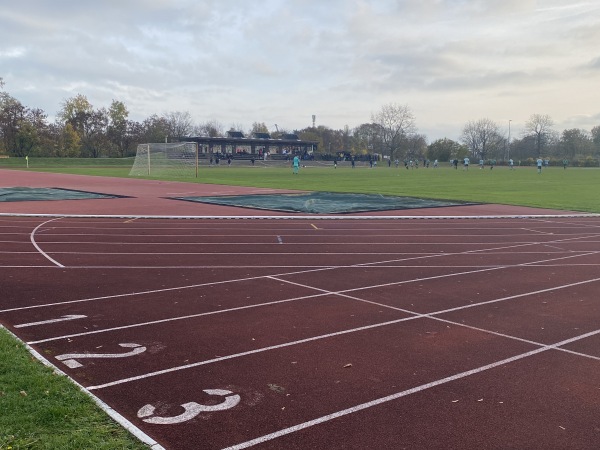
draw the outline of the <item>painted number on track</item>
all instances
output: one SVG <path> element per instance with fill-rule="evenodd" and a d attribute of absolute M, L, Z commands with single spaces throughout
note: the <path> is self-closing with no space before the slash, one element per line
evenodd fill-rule
<path fill-rule="evenodd" d="M 118 345 L 124 348 L 130 348 L 134 349 L 128 352 L 115 354 L 83 353 L 64 354 L 56 356 L 56 359 L 62 362 L 69 368 L 75 368 L 82 367 L 83 364 L 77 361 L 77 359 L 92 358 L 121 358 L 130 357 L 142 353 L 146 351 L 146 347 L 133 343 L 123 343 Z"/>
<path fill-rule="evenodd" d="M 13 326 L 16 328 L 21 328 L 49 324 L 85 318 L 88 317 L 85 315 L 66 315 L 59 318 L 36 322 L 26 323 Z"/>
<path fill-rule="evenodd" d="M 191 420 L 201 413 L 206 412 L 221 411 L 230 409 L 236 406 L 241 400 L 240 396 L 228 390 L 216 389 L 207 389 L 202 391 L 210 395 L 221 396 L 225 397 L 224 401 L 216 405 L 204 405 L 194 402 L 185 403 L 180 406 L 184 408 L 183 413 L 176 416 L 168 417 L 155 416 L 154 413 L 156 408 L 150 404 L 145 405 L 138 411 L 137 416 L 145 422 L 153 424 L 168 425 L 182 423 Z"/>

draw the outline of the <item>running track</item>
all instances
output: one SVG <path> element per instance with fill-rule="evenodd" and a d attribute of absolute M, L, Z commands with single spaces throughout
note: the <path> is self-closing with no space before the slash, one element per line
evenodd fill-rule
<path fill-rule="evenodd" d="M 0 322 L 32 347 L 39 355 L 82 385 L 137 435 L 157 449 L 305 449 L 558 448 L 595 449 L 600 447 L 600 221 L 596 218 L 566 217 L 561 218 L 364 220 L 184 219 L 0 217 L 2 288 Z"/>

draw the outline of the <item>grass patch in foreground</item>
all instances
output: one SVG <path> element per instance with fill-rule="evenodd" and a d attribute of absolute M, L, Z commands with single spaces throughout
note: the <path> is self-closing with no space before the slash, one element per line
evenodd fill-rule
<path fill-rule="evenodd" d="M 66 377 L 58 375 L 35 359 L 26 349 L 24 345 L 15 339 L 4 328 L 0 327 L 0 450 L 43 449 L 51 450 L 110 449 L 125 449 L 140 450 L 148 448 L 111 419 L 94 403 L 92 399 L 82 392 Z"/>

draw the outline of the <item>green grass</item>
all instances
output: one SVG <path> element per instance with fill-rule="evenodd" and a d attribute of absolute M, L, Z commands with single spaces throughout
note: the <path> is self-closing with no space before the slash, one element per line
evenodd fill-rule
<path fill-rule="evenodd" d="M 86 395 L 82 392 L 65 377 L 57 374 L 39 362 L 25 349 L 24 345 L 16 340 L 4 329 L 0 326 L 0 450 L 43 449 L 51 450 L 104 449 L 108 450 L 121 449 L 139 450 L 148 448 L 113 421 Z"/>
<path fill-rule="evenodd" d="M 381 166 L 374 169 L 359 167 L 353 170 L 345 163 L 335 169 L 331 166 L 317 165 L 301 169 L 299 176 L 292 176 L 290 167 L 265 167 L 258 163 L 253 168 L 248 161 L 235 161 L 230 168 L 225 163 L 218 167 L 201 166 L 198 180 L 187 177 L 178 181 L 217 184 L 317 191 L 371 193 L 439 199 L 526 206 L 600 213 L 600 168 L 570 168 L 566 170 L 556 167 L 545 168 L 540 176 L 535 167 L 519 167 L 512 171 L 500 165 L 493 170 L 471 167 L 469 171 L 455 170 L 445 164 L 437 169 L 410 169 Z M 30 170 L 100 176 L 127 177 L 132 164 L 133 159 L 99 159 L 31 158 Z M 24 169 L 24 159 L 0 159 L 0 167 Z M 173 180 L 177 178 L 163 178 Z"/>

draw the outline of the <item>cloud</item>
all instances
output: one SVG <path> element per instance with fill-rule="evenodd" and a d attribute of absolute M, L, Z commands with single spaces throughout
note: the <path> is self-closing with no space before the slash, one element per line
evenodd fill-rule
<path fill-rule="evenodd" d="M 598 57 L 593 59 L 589 61 L 590 62 L 583 67 L 586 67 L 595 70 L 600 70 L 600 56 Z"/>
<path fill-rule="evenodd" d="M 321 123 L 337 128 L 367 122 L 372 112 L 388 102 L 408 103 L 416 112 L 419 129 L 450 135 L 466 121 L 496 114 L 497 120 L 514 119 L 513 110 L 523 111 L 524 121 L 533 110 L 564 118 L 590 114 L 600 104 L 596 81 L 600 60 L 596 47 L 600 39 L 600 6 L 596 1 L 569 3 L 559 0 L 279 0 L 266 0 L 258 4 L 244 0 L 141 0 L 92 2 L 32 0 L 11 5 L 0 17 L 0 62 L 6 90 L 29 106 L 42 108 L 52 116 L 64 99 L 82 92 L 97 107 L 108 106 L 113 99 L 123 100 L 137 121 L 157 112 L 189 110 L 197 122 L 216 117 L 226 123 L 275 122 L 290 129 L 307 126 L 313 113 Z M 567 93 L 580 101 L 564 102 L 561 97 Z"/>

